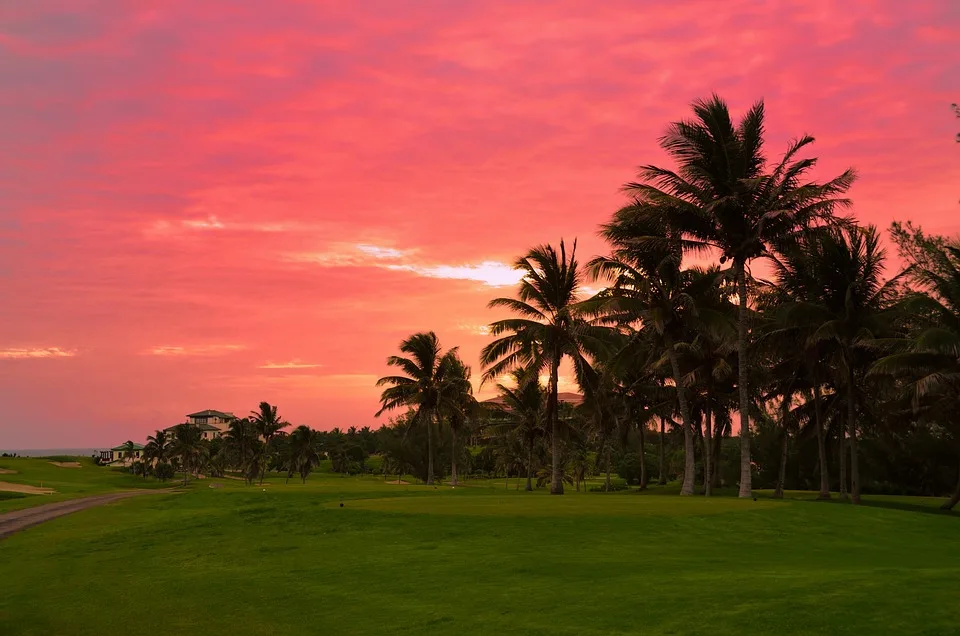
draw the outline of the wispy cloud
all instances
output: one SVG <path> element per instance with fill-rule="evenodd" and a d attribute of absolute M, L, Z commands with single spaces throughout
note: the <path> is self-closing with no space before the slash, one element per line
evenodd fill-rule
<path fill-rule="evenodd" d="M 48 347 L 46 348 L 10 348 L 0 349 L 0 359 L 12 359 L 16 360 L 29 359 L 62 358 L 74 357 L 78 353 L 74 350 L 68 350 L 57 347 Z"/>
<path fill-rule="evenodd" d="M 424 277 L 447 279 L 477 281 L 492 287 L 512 286 L 518 284 L 522 277 L 522 273 L 501 262 L 495 261 L 484 261 L 478 264 L 454 265 L 430 265 L 396 264 L 387 265 L 387 269 L 412 272 Z"/>
<path fill-rule="evenodd" d="M 490 329 L 488 325 L 482 324 L 476 324 L 460 323 L 458 325 L 458 329 L 468 332 L 474 335 L 479 335 L 486 336 L 490 334 Z"/>
<path fill-rule="evenodd" d="M 419 262 L 412 257 L 418 251 L 414 249 L 400 249 L 367 244 L 334 244 L 324 251 L 291 253 L 286 255 L 288 261 L 309 263 L 327 267 L 373 267 L 408 272 L 424 277 L 444 279 L 476 281 L 492 287 L 511 286 L 517 284 L 522 278 L 521 272 L 500 261 L 487 260 L 477 263 L 451 264 Z"/>
<path fill-rule="evenodd" d="M 272 362 L 268 362 L 259 366 L 260 369 L 277 370 L 287 370 L 306 369 L 319 368 L 323 366 L 322 364 L 314 363 L 303 363 L 296 359 L 291 361 L 282 363 Z"/>
<path fill-rule="evenodd" d="M 150 348 L 145 353 L 149 355 L 166 356 L 211 356 L 220 355 L 245 350 L 247 346 L 236 344 L 207 344 L 205 345 L 163 345 Z"/>

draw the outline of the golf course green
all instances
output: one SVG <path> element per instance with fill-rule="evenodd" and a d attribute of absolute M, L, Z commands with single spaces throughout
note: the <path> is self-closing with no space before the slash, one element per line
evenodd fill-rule
<path fill-rule="evenodd" d="M 198 480 L 163 495 L 133 498 L 61 517 L 0 540 L 0 635 L 132 633 L 228 635 L 249 634 L 767 634 L 952 634 L 960 630 L 960 515 L 939 513 L 936 500 L 869 497 L 861 507 L 813 500 L 804 492 L 785 499 L 679 498 L 675 487 L 613 493 L 526 493 L 502 482 L 470 482 L 456 489 L 385 483 L 382 479 L 314 473 L 305 484 L 272 476 L 261 488 L 230 479 Z M 121 489 L 129 476 L 90 466 L 75 470 L 72 479 L 89 474 L 102 492 L 112 478 Z"/>

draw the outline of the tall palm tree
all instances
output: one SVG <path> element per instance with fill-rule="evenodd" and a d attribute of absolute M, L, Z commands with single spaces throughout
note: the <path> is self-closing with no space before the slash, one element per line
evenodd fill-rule
<path fill-rule="evenodd" d="M 255 427 L 249 418 L 235 418 L 229 422 L 227 431 L 224 437 L 226 447 L 234 459 L 236 464 L 242 473 L 248 485 L 252 484 L 258 473 L 259 460 L 264 444 L 259 438 Z"/>
<path fill-rule="evenodd" d="M 451 392 L 450 383 L 456 384 L 463 378 L 456 378 L 458 367 L 463 367 L 457 356 L 457 347 L 444 352 L 434 331 L 412 335 L 400 343 L 400 351 L 407 356 L 390 356 L 387 360 L 388 365 L 399 369 L 405 375 L 382 376 L 377 382 L 377 386 L 386 387 L 381 394 L 381 407 L 376 416 L 393 409 L 410 406 L 415 409 L 417 423 L 426 428 L 428 445 L 427 485 L 434 485 L 434 429 L 438 424 L 445 401 Z"/>
<path fill-rule="evenodd" d="M 304 484 L 307 477 L 319 461 L 318 437 L 315 431 L 304 425 L 302 425 L 293 430 L 286 441 L 287 449 L 286 457 L 288 473 L 297 472 Z"/>
<path fill-rule="evenodd" d="M 136 444 L 130 440 L 128 440 L 122 445 L 123 451 L 123 457 L 129 464 L 132 469 L 134 461 L 136 457 Z"/>
<path fill-rule="evenodd" d="M 713 249 L 721 252 L 721 263 L 731 262 L 739 303 L 737 345 L 739 364 L 741 458 L 740 497 L 750 497 L 752 490 L 749 417 L 750 401 L 748 357 L 749 315 L 748 271 L 752 260 L 777 252 L 779 243 L 807 227 L 832 220 L 835 208 L 850 202 L 838 197 L 847 191 L 856 177 L 852 169 L 825 183 L 806 182 L 808 172 L 817 162 L 812 158 L 797 159 L 798 153 L 815 141 L 812 136 L 804 136 L 792 142 L 779 163 L 769 169 L 763 152 L 764 106 L 762 101 L 755 103 L 737 124 L 732 121 L 726 103 L 717 95 L 692 103 L 695 119 L 672 122 L 659 144 L 677 164 L 675 171 L 650 165 L 640 167 L 639 181 L 626 184 L 625 190 L 634 196 L 636 213 L 661 219 L 680 232 L 685 250 L 701 251 Z"/>
<path fill-rule="evenodd" d="M 481 361 L 485 368 L 484 381 L 494 380 L 516 369 L 525 369 L 538 374 L 545 371 L 549 374 L 545 419 L 550 430 L 552 447 L 551 494 L 563 494 L 558 397 L 559 367 L 564 357 L 571 360 L 578 379 L 586 364 L 586 355 L 603 347 L 602 330 L 589 324 L 577 311 L 578 291 L 582 281 L 582 273 L 576 257 L 576 240 L 568 257 L 565 244 L 561 239 L 559 251 L 550 245 L 539 245 L 517 260 L 513 266 L 524 273 L 515 298 L 498 297 L 489 303 L 489 307 L 509 309 L 520 317 L 496 321 L 490 325 L 490 333 L 499 337 L 481 351 Z"/>
<path fill-rule="evenodd" d="M 447 380 L 443 384 L 440 394 L 440 411 L 445 416 L 451 432 L 451 482 L 453 486 L 459 485 L 457 469 L 457 457 L 459 450 L 457 439 L 458 433 L 462 431 L 466 424 L 478 415 L 480 411 L 480 404 L 473 395 L 473 389 L 470 381 L 471 369 L 462 362 L 458 356 L 454 354 L 454 361 L 447 374 Z"/>
<path fill-rule="evenodd" d="M 162 463 L 167 461 L 170 447 L 170 441 L 165 430 L 156 430 L 154 435 L 147 437 L 147 443 L 144 448 L 144 456 L 147 460 Z"/>
<path fill-rule="evenodd" d="M 797 306 L 797 311 L 821 316 L 819 327 L 809 337 L 811 344 L 834 343 L 836 350 L 834 358 L 838 385 L 844 390 L 847 408 L 845 433 L 849 440 L 850 466 L 850 495 L 853 503 L 860 503 L 859 454 L 857 428 L 857 403 L 862 392 L 858 381 L 870 363 L 869 348 L 874 340 L 890 334 L 896 313 L 893 306 L 897 298 L 899 277 L 884 279 L 885 252 L 880 246 L 878 232 L 874 226 L 845 225 L 826 228 L 809 234 L 806 240 L 802 265 L 815 280 L 819 281 L 820 293 L 816 301 Z M 847 449 L 841 447 L 841 458 L 845 457 Z M 845 435 L 841 431 L 841 445 Z"/>
<path fill-rule="evenodd" d="M 288 424 L 278 414 L 278 407 L 265 401 L 260 403 L 257 410 L 250 413 L 250 420 L 255 430 L 262 440 L 264 445 L 264 449 L 260 461 L 260 484 L 262 485 L 269 460 L 266 450 L 270 448 L 270 442 L 277 433 L 279 431 Z"/>
<path fill-rule="evenodd" d="M 181 423 L 174 428 L 173 439 L 171 454 L 179 460 L 184 476 L 184 486 L 186 486 L 189 474 L 199 469 L 202 463 L 205 447 L 199 427 L 189 423 Z"/>
<path fill-rule="evenodd" d="M 526 463 L 527 479 L 525 491 L 533 491 L 534 457 L 534 446 L 545 435 L 544 418 L 544 392 L 535 373 L 531 374 L 521 369 L 515 369 L 512 374 L 514 388 L 501 383 L 496 384 L 502 401 L 490 430 L 497 436 L 504 436 L 512 433 L 518 435 L 526 450 Z"/>
<path fill-rule="evenodd" d="M 601 233 L 611 244 L 612 256 L 594 258 L 589 265 L 597 278 L 612 279 L 614 284 L 585 305 L 609 322 L 620 325 L 640 325 L 654 334 L 662 345 L 672 373 L 683 425 L 685 465 L 681 495 L 694 495 L 695 464 L 694 428 L 688 392 L 681 369 L 678 344 L 689 336 L 695 324 L 702 323 L 706 326 L 722 318 L 722 314 L 706 306 L 705 298 L 713 302 L 720 275 L 717 270 L 681 269 L 682 244 L 673 237 L 670 229 L 654 217 L 636 215 L 633 205 L 618 211 L 611 222 L 603 226 Z M 633 240 L 638 235 L 648 238 L 639 244 Z"/>
<path fill-rule="evenodd" d="M 904 301 L 904 308 L 917 324 L 909 338 L 883 341 L 883 346 L 894 352 L 875 363 L 869 371 L 871 375 L 891 375 L 906 380 L 905 387 L 911 395 L 915 411 L 926 409 L 954 415 L 960 410 L 960 240 L 947 241 L 941 237 L 927 237 L 918 229 L 894 225 L 893 236 L 909 266 L 907 273 L 916 291 Z M 960 461 L 960 429 L 955 417 L 945 417 L 956 444 Z M 950 510 L 960 502 L 960 473 L 954 494 L 940 508 Z"/>

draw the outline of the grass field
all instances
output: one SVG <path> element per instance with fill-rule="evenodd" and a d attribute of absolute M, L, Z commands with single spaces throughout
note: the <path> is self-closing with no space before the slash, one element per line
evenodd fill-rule
<path fill-rule="evenodd" d="M 263 489 L 228 480 L 196 482 L 183 493 L 132 499 L 58 519 L 0 541 L 0 634 L 103 634 L 145 629 L 162 634 L 674 634 L 954 634 L 960 632 L 960 516 L 937 513 L 937 502 L 876 497 L 863 507 L 795 500 L 672 497 L 673 489 L 557 497 L 504 489 L 503 482 L 475 483 L 458 489 L 388 485 L 377 479 L 314 475 L 306 485 L 272 478 Z"/>
<path fill-rule="evenodd" d="M 0 458 L 0 482 L 4 482 L 53 489 L 55 493 L 25 495 L 0 490 L 0 513 L 46 503 L 107 492 L 145 488 L 173 487 L 176 482 L 160 483 L 153 479 L 145 480 L 120 470 L 96 466 L 90 458 L 82 457 L 32 458 L 11 458 Z M 56 459 L 79 463 L 81 467 L 60 467 L 55 464 Z"/>

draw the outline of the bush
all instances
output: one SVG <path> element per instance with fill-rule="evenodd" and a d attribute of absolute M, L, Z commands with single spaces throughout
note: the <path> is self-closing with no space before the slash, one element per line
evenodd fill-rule
<path fill-rule="evenodd" d="M 170 463 L 162 462 L 156 465 L 154 469 L 154 473 L 158 480 L 162 481 L 166 481 L 174 477 L 174 468 Z"/>
<path fill-rule="evenodd" d="M 604 484 L 590 487 L 589 492 L 613 492 L 629 490 L 627 483 L 621 481 L 611 480 L 609 491 Z"/>

